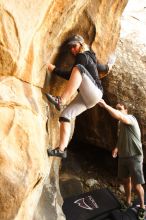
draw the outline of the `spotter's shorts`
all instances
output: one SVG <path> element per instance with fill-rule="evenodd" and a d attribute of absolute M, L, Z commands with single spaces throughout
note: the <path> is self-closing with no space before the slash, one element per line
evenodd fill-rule
<path fill-rule="evenodd" d="M 133 182 L 136 184 L 143 184 L 145 183 L 143 171 L 143 157 L 141 156 L 133 156 L 135 157 L 125 158 L 119 158 L 118 161 L 118 177 L 122 179 L 126 178 L 131 177 Z"/>

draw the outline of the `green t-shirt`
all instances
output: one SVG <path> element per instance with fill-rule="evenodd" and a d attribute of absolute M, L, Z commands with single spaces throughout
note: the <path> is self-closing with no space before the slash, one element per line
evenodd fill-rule
<path fill-rule="evenodd" d="M 117 145 L 118 149 L 118 153 L 119 157 L 124 157 L 139 156 L 143 156 L 143 153 L 141 139 L 141 134 L 139 126 L 137 121 L 135 117 L 131 115 L 126 115 L 131 122 L 131 124 L 127 124 L 120 122 L 119 123 L 119 133 Z"/>

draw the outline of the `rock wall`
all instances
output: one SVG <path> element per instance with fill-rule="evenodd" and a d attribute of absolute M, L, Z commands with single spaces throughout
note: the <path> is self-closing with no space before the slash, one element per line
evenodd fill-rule
<path fill-rule="evenodd" d="M 100 0 L 29 0 L 25 1 L 13 0 L 0 0 L 0 16 L 1 20 L 0 31 L 0 134 L 0 220 L 36 220 L 43 219 L 49 220 L 56 219 L 60 220 L 64 218 L 61 208 L 62 200 L 59 192 L 58 181 L 58 176 L 60 160 L 48 158 L 46 153 L 46 149 L 48 145 L 55 147 L 58 141 L 58 131 L 59 127 L 58 114 L 50 105 L 49 107 L 42 90 L 49 90 L 55 94 L 60 94 L 64 87 L 65 81 L 59 79 L 46 74 L 46 70 L 47 62 L 53 62 L 66 68 L 70 67 L 72 61 L 70 58 L 67 63 L 61 63 L 68 55 L 66 50 L 60 47 L 68 37 L 73 33 L 77 33 L 82 34 L 86 41 L 92 46 L 101 62 L 106 62 L 108 56 L 115 48 L 119 37 L 120 21 L 120 16 L 128 0 L 116 0 L 112 1 Z"/>

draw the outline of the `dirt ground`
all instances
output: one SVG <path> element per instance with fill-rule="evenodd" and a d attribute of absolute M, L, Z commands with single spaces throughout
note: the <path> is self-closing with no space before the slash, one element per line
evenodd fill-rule
<path fill-rule="evenodd" d="M 60 190 L 63 198 L 65 198 L 83 193 L 97 189 L 106 188 L 110 189 L 111 191 L 116 197 L 120 202 L 124 202 L 124 198 L 125 199 L 123 186 L 117 177 L 117 159 L 113 159 L 110 152 L 103 149 L 92 146 L 84 145 L 77 146 L 72 144 L 68 149 L 68 155 L 67 159 L 62 159 L 62 165 L 60 171 Z M 136 197 L 133 191 L 132 194 L 133 201 Z M 145 184 L 144 187 L 145 189 Z"/>

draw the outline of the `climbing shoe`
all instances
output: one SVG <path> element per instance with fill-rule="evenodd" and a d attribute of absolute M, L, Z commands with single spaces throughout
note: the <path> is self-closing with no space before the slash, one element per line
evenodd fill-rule
<path fill-rule="evenodd" d="M 62 106 L 61 97 L 59 96 L 53 96 L 50 94 L 47 93 L 45 94 L 49 102 L 50 102 L 54 105 L 55 105 L 56 108 L 59 112 L 62 108 Z"/>
<path fill-rule="evenodd" d="M 138 208 L 138 210 L 137 214 L 138 220 L 144 220 L 145 218 L 145 209 L 141 208 Z"/>
<path fill-rule="evenodd" d="M 47 152 L 48 156 L 54 156 L 63 158 L 67 158 L 67 150 L 66 149 L 63 151 L 62 151 L 58 148 L 56 148 L 52 150 L 48 149 L 47 148 Z"/>

